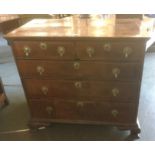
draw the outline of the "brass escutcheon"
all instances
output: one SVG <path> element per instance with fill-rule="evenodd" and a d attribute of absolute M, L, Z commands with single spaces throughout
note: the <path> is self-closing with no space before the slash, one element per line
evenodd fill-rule
<path fill-rule="evenodd" d="M 47 105 L 46 110 L 49 116 L 50 115 L 52 114 L 54 110 L 52 106 L 48 106 Z"/>
<path fill-rule="evenodd" d="M 113 88 L 112 91 L 112 93 L 114 97 L 118 96 L 119 92 L 119 89 L 117 88 Z"/>
<path fill-rule="evenodd" d="M 91 47 L 87 47 L 86 51 L 89 57 L 93 57 L 91 56 L 95 53 L 95 49 Z"/>
<path fill-rule="evenodd" d="M 78 88 L 82 88 L 82 83 L 79 81 L 78 81 L 74 83 L 75 87 Z"/>
<path fill-rule="evenodd" d="M 109 43 L 105 43 L 103 47 L 105 52 L 106 50 L 107 52 L 111 51 L 111 44 Z"/>
<path fill-rule="evenodd" d="M 62 57 L 63 56 L 65 52 L 65 48 L 63 46 L 59 46 L 58 48 L 57 46 L 57 51 L 60 56 Z"/>
<path fill-rule="evenodd" d="M 47 48 L 47 44 L 45 42 L 41 42 L 40 44 L 40 48 L 44 50 L 48 49 Z"/>
<path fill-rule="evenodd" d="M 117 117 L 118 113 L 119 114 L 118 110 L 114 109 L 111 111 L 111 115 L 112 113 L 113 117 Z"/>
<path fill-rule="evenodd" d="M 80 63 L 78 62 L 74 62 L 74 69 L 77 70 L 80 68 Z"/>

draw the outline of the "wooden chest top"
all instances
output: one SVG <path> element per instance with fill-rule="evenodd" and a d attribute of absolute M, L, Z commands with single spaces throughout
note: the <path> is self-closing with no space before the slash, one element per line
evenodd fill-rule
<path fill-rule="evenodd" d="M 133 38 L 140 38 L 145 39 L 149 37 L 150 37 L 151 33 L 150 28 L 151 24 L 150 20 L 141 20 L 139 19 L 131 21 L 128 22 L 127 20 L 123 21 L 119 21 L 119 19 L 115 20 L 116 19 L 103 20 L 105 19 L 94 19 L 88 18 L 84 19 L 75 17 L 73 16 L 74 17 L 69 17 L 61 19 L 35 19 L 20 27 L 9 33 L 5 36 L 8 39 L 12 40 L 20 38 L 29 38 L 33 39 L 33 38 L 37 39 L 38 37 L 45 38 L 50 38 L 59 39 L 63 37 L 65 37 L 65 39 L 69 38 L 73 39 L 84 38 L 107 38 Z M 132 26 L 130 25 L 137 25 L 138 29 L 138 30 L 135 31 L 134 27 L 130 27 Z M 132 24 L 128 23 L 133 22 Z M 127 19 L 130 20 L 132 19 Z"/>

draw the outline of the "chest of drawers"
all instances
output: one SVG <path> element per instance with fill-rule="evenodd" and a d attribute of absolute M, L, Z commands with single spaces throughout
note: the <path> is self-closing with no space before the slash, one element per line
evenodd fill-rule
<path fill-rule="evenodd" d="M 46 25 L 39 25 L 38 27 L 39 20 L 31 22 L 20 28 L 10 33 L 5 37 L 12 42 L 13 51 L 24 89 L 27 99 L 31 114 L 31 127 L 48 124 L 54 122 L 72 123 L 91 124 L 103 124 L 112 125 L 118 127 L 119 129 L 130 130 L 132 134 L 136 134 L 140 132 L 137 122 L 137 118 L 139 101 L 140 90 L 142 75 L 143 64 L 145 48 L 147 37 L 139 35 L 139 37 L 131 36 L 115 36 L 114 32 L 108 32 L 108 36 L 106 36 L 105 31 L 100 33 L 100 37 L 91 32 L 97 29 L 101 30 L 102 27 L 98 28 L 92 27 L 89 24 L 85 25 L 85 31 L 74 31 L 72 29 L 75 25 L 68 27 L 62 25 L 65 21 L 61 19 L 58 23 L 62 26 L 56 28 L 49 26 L 49 22 L 54 23 L 59 21 L 50 20 L 46 20 Z M 84 29 L 82 27 L 78 26 L 78 30 Z"/>

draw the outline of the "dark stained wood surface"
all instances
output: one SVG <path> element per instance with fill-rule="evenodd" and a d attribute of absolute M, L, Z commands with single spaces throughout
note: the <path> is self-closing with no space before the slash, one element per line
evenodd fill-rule
<path fill-rule="evenodd" d="M 75 48 L 73 43 L 69 41 L 54 42 L 46 41 L 17 41 L 13 43 L 13 47 L 15 52 L 16 57 L 22 58 L 43 59 L 73 59 L 75 56 Z M 63 55 L 64 56 L 60 56 L 59 52 L 58 54 L 58 49 L 59 47 L 63 47 L 65 51 Z M 25 55 L 24 50 L 25 46 L 26 47 L 30 49 L 30 52 L 28 56 Z M 45 43 L 47 47 L 46 49 L 43 49 L 40 47 L 42 43 Z"/>
<path fill-rule="evenodd" d="M 135 119 L 137 114 L 135 108 L 133 104 L 117 103 L 118 104 L 114 103 L 105 102 L 97 101 L 99 102 L 90 101 L 86 101 L 66 100 L 55 99 L 51 100 L 31 100 L 29 104 L 30 104 L 31 109 L 33 118 L 47 119 L 51 120 L 54 119 L 59 121 L 63 120 L 74 121 L 95 121 L 114 124 L 120 123 L 124 123 L 129 122 L 127 123 L 132 123 L 136 121 Z M 114 111 L 118 112 L 116 113 L 118 114 L 114 115 Z M 131 117 L 131 113 L 133 114 Z"/>
<path fill-rule="evenodd" d="M 113 63 L 94 61 L 93 62 L 87 61 L 67 61 L 52 61 L 35 60 L 37 61 L 31 60 L 17 60 L 18 67 L 22 77 L 27 78 L 40 78 L 61 79 L 72 79 L 98 80 L 102 80 L 113 81 L 111 80 L 118 81 L 138 81 L 141 76 L 140 72 L 141 64 L 139 63 L 121 63 L 119 62 Z"/>
<path fill-rule="evenodd" d="M 91 41 L 87 39 L 89 41 L 73 41 L 71 40 L 67 41 L 63 41 L 67 39 L 66 38 L 62 39 L 61 37 L 61 40 L 57 41 L 58 42 L 45 40 L 43 41 L 15 41 L 12 46 L 13 46 L 14 52 L 17 58 L 34 59 L 43 59 L 64 60 L 71 60 L 75 59 L 86 60 L 105 60 L 112 61 L 110 60 L 117 61 L 126 61 L 124 62 L 131 61 L 140 61 L 143 57 L 143 55 L 145 51 L 145 42 L 137 40 L 135 41 L 117 41 L 116 39 L 111 41 L 112 40 L 99 40 Z M 59 48 L 63 48 L 64 50 L 63 54 L 62 55 L 58 52 Z M 29 48 L 28 55 L 27 55 L 24 48 Z M 47 47 L 45 49 L 41 47 L 42 43 L 43 44 Z M 126 50 L 130 50 L 131 51 L 126 51 Z M 139 46 L 136 45 L 138 44 Z"/>
<path fill-rule="evenodd" d="M 92 19 L 80 19 L 76 17 L 56 20 L 34 20 L 28 23 L 16 30 L 6 35 L 7 39 L 12 41 L 12 45 L 17 64 L 32 116 L 31 121 L 31 125 L 33 126 L 49 124 L 52 122 L 70 122 L 74 123 L 79 122 L 98 123 L 114 125 L 121 129 L 130 129 L 134 134 L 138 134 L 140 130 L 136 122 L 138 110 L 140 88 L 143 64 L 146 43 L 152 31 L 147 29 L 150 25 L 149 22 L 138 20 L 135 21 L 139 29 L 135 30 L 130 21 L 129 26 L 127 21 L 123 22 L 118 22 L 114 20 Z M 117 76 L 113 74 L 113 66 L 119 67 L 119 72 Z M 52 101 L 54 97 L 64 100 L 56 103 Z M 121 28 L 125 23 L 126 28 L 122 30 Z M 117 119 L 112 118 L 119 113 Z M 103 104 L 98 104 L 99 99 Z M 92 101 L 97 106 L 93 107 Z M 80 66 L 74 63 L 80 62 Z M 79 106 L 82 106 L 79 114 Z M 76 100 L 73 102 L 67 101 L 69 100 Z M 52 113 L 53 118 L 48 115 Z"/>
<path fill-rule="evenodd" d="M 117 61 L 123 61 L 127 62 L 128 61 L 132 61 L 141 60 L 141 59 L 143 56 L 144 50 L 144 46 L 142 40 L 141 42 L 137 41 L 136 42 L 124 41 L 119 42 L 116 39 L 112 41 L 108 41 L 108 39 L 105 41 L 80 41 L 82 42 L 78 41 L 76 44 L 76 48 L 78 48 L 77 53 L 78 57 L 83 60 L 100 60 Z M 94 51 L 90 57 L 87 50 L 88 48 L 92 48 Z M 131 52 L 129 52 L 127 57 L 124 55 L 126 54 L 125 50 L 127 49 L 130 48 Z M 108 50 L 106 46 L 110 46 Z M 136 43 L 140 45 L 141 46 L 137 46 Z M 140 51 L 142 52 L 139 52 Z"/>
<path fill-rule="evenodd" d="M 92 81 L 88 81 L 68 80 L 46 80 L 30 79 L 26 79 L 25 78 L 24 83 L 28 96 L 32 99 L 39 98 L 39 99 L 56 97 L 61 98 L 66 98 L 64 99 L 70 98 L 74 99 L 75 98 L 83 99 L 87 98 L 91 100 L 95 100 L 100 99 L 108 101 L 124 101 L 128 102 L 137 101 L 139 82 L 128 82 L 130 83 L 124 82 L 120 82 Z M 113 90 L 116 88 L 119 92 L 114 95 Z"/>
<path fill-rule="evenodd" d="M 150 37 L 151 31 L 147 31 L 151 28 L 152 24 L 153 23 L 149 21 L 151 20 L 143 20 L 137 19 L 136 22 L 138 23 L 139 31 L 134 31 L 134 29 L 130 27 L 131 23 L 126 25 L 126 21 L 124 26 L 127 28 L 123 31 L 119 29 L 119 25 L 115 26 L 115 18 L 109 19 L 96 19 L 92 18 L 88 19 L 76 17 L 66 17 L 68 18 L 60 19 L 35 19 L 31 21 L 17 29 L 6 35 L 6 38 L 10 39 L 27 38 L 35 38 L 39 37 L 42 38 L 55 37 L 53 38 L 68 37 L 74 38 L 83 37 L 94 37 L 99 38 L 101 37 L 106 38 L 104 37 L 111 38 L 119 38 L 123 37 L 124 38 L 128 38 L 132 37 L 133 38 L 137 38 L 141 37 L 142 38 L 146 38 Z M 122 22 L 120 26 L 122 27 Z"/>

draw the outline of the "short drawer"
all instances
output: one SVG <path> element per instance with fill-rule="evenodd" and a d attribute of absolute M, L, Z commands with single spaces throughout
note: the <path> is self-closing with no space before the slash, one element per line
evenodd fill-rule
<path fill-rule="evenodd" d="M 94 61 L 96 62 L 82 61 L 61 61 L 57 62 L 53 61 L 43 61 L 35 60 L 37 61 L 31 60 L 18 60 L 17 63 L 22 77 L 27 78 L 41 78 L 64 79 L 79 79 L 96 80 L 94 79 L 101 80 L 111 80 L 132 81 L 136 81 L 140 79 L 141 75 L 141 64 L 137 63 L 108 63 L 100 62 Z"/>
<path fill-rule="evenodd" d="M 78 55 L 78 57 L 82 60 L 112 60 L 131 61 L 135 61 L 140 60 L 143 58 L 144 52 L 145 49 L 143 44 L 139 42 L 125 42 L 106 41 L 100 42 L 88 41 L 82 42 L 77 42 L 76 47 Z"/>
<path fill-rule="evenodd" d="M 136 111 L 136 105 L 132 104 L 120 103 L 110 103 L 99 101 L 95 102 L 93 101 L 65 100 L 55 99 L 51 100 L 31 100 L 29 104 L 30 106 L 31 114 L 33 118 L 42 119 L 50 119 L 72 121 L 70 120 L 83 121 L 98 121 L 110 123 L 133 123 L 137 120 L 135 120 L 137 114 Z"/>
<path fill-rule="evenodd" d="M 73 59 L 75 56 L 75 51 L 73 43 L 71 42 L 59 41 L 61 42 L 49 41 L 17 41 L 13 42 L 13 49 L 14 53 L 17 58 L 34 59 Z"/>
<path fill-rule="evenodd" d="M 101 99 L 111 101 L 128 101 L 126 102 L 133 101 L 137 101 L 138 96 L 139 84 L 140 83 L 120 82 L 110 82 L 104 81 L 106 82 L 100 81 L 84 81 L 64 80 L 48 80 L 28 79 L 24 79 L 24 83 L 28 97 L 32 99 L 38 98 L 42 99 L 44 98 L 49 99 L 53 97 L 64 98 L 73 99 L 77 98 L 80 99 L 84 99 L 86 98 L 91 100 L 92 99 Z"/>

